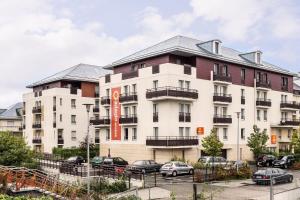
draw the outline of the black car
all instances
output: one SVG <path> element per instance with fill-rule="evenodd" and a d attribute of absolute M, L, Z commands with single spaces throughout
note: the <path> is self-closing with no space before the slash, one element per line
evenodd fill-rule
<path fill-rule="evenodd" d="M 288 182 L 292 182 L 293 180 L 293 175 L 281 169 L 275 168 L 269 168 L 267 169 L 259 170 L 253 174 L 252 179 L 256 184 L 270 184 L 271 176 L 272 178 L 272 183 L 273 185 L 277 183 Z"/>
<path fill-rule="evenodd" d="M 127 170 L 133 172 L 151 173 L 152 172 L 159 172 L 160 169 L 162 165 L 157 163 L 153 160 L 137 160 L 127 167 Z"/>
<path fill-rule="evenodd" d="M 257 160 L 257 166 L 267 167 L 272 166 L 274 160 L 276 160 L 276 157 L 272 155 L 261 155 L 263 156 L 259 156 Z"/>
<path fill-rule="evenodd" d="M 273 161 L 273 167 L 277 167 L 284 168 L 286 169 L 292 165 L 293 165 L 294 161 L 295 161 L 295 157 L 292 155 L 288 155 L 284 156 L 280 156 L 278 160 Z"/>
<path fill-rule="evenodd" d="M 71 157 L 64 161 L 63 163 L 76 165 L 80 165 L 85 162 L 84 158 L 80 156 L 74 156 L 72 157 Z"/>
<path fill-rule="evenodd" d="M 71 173 L 72 172 L 76 172 L 76 171 L 79 166 L 80 165 L 86 161 L 82 158 L 84 157 L 78 156 L 74 156 L 72 157 L 71 157 L 64 161 L 60 164 L 59 169 L 61 173 L 67 172 Z"/>
<path fill-rule="evenodd" d="M 120 157 L 112 157 L 108 158 L 105 158 L 103 162 L 104 165 L 112 165 L 119 166 L 123 166 L 123 167 L 128 165 L 128 162 L 122 158 Z"/>

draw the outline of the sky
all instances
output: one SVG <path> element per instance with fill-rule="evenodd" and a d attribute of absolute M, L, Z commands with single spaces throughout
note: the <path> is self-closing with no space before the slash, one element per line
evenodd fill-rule
<path fill-rule="evenodd" d="M 261 49 L 263 60 L 295 72 L 300 72 L 299 56 L 300 52 L 300 1 L 296 0 L 164 0 L 25 0 L 0 0 L 0 76 L 0 108 L 4 108 L 22 100 L 22 94 L 31 91 L 25 87 L 34 82 L 79 63 L 85 63 L 103 66 L 132 53 L 176 35 L 182 35 L 196 38 L 203 41 L 213 39 L 221 39 L 222 45 L 244 52 Z"/>

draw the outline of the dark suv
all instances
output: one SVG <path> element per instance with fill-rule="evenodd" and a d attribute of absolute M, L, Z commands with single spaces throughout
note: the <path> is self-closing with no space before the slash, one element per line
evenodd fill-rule
<path fill-rule="evenodd" d="M 268 167 L 273 165 L 273 161 L 276 160 L 276 157 L 272 155 L 262 155 L 258 157 L 257 162 L 257 166 Z"/>
<path fill-rule="evenodd" d="M 292 155 L 288 155 L 284 156 L 280 156 L 278 160 L 273 161 L 273 166 L 276 167 L 284 168 L 286 169 L 292 165 L 293 165 L 293 164 L 295 161 L 295 157 Z"/>

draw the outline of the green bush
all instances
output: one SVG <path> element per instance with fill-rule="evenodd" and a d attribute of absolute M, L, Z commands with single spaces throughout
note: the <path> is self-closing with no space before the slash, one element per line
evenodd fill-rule
<path fill-rule="evenodd" d="M 123 192 L 127 190 L 127 186 L 125 180 L 122 178 L 120 178 L 114 182 L 110 183 L 105 179 L 103 178 L 99 178 L 101 179 L 93 180 L 90 185 L 91 189 L 91 190 L 98 194 L 104 195 L 116 193 Z M 86 188 L 86 186 L 83 186 L 83 188 Z"/>
<path fill-rule="evenodd" d="M 209 168 L 209 166 L 204 164 L 203 162 L 195 162 L 197 163 L 193 163 L 192 165 L 194 168 L 195 169 L 202 169 Z"/>
<path fill-rule="evenodd" d="M 61 157 L 62 159 L 66 159 L 73 156 L 82 156 L 85 160 L 87 157 L 87 150 L 83 148 L 58 148 L 56 147 L 52 149 L 52 153 L 53 155 Z M 95 148 L 90 148 L 90 158 L 92 158 L 98 155 L 99 153 L 99 148 Z"/>
<path fill-rule="evenodd" d="M 54 200 L 50 197 L 44 197 L 46 196 L 38 197 L 22 196 L 16 196 L 16 197 L 3 194 L 0 194 L 0 200 Z"/>

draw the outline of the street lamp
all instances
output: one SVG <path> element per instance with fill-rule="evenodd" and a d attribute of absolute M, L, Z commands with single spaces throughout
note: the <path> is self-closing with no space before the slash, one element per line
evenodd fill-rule
<path fill-rule="evenodd" d="M 86 106 L 87 116 L 88 123 L 87 124 L 87 192 L 88 198 L 89 200 L 90 190 L 90 153 L 89 149 L 90 145 L 89 130 L 90 123 L 89 114 L 90 111 L 92 106 L 93 106 L 93 104 L 89 104 L 87 103 L 82 105 Z"/>
<path fill-rule="evenodd" d="M 240 159 L 239 150 L 239 139 L 240 135 L 239 132 L 240 134 L 239 129 L 240 129 L 239 126 L 240 112 L 236 112 L 238 121 L 237 132 L 237 159 L 236 163 L 237 173 L 239 170 L 239 157 Z"/>

